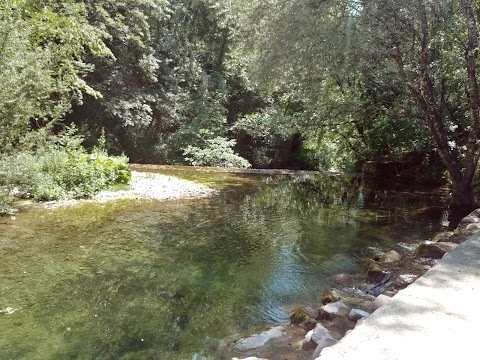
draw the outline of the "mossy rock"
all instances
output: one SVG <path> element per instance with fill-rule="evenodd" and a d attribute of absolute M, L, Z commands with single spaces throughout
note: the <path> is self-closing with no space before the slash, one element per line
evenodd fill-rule
<path fill-rule="evenodd" d="M 309 313 L 304 307 L 299 306 L 295 308 L 290 316 L 291 325 L 292 324 L 298 325 L 305 321 L 308 318 L 312 316 Z"/>

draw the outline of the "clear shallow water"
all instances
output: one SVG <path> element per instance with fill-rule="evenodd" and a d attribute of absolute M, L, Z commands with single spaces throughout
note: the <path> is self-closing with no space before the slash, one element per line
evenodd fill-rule
<path fill-rule="evenodd" d="M 19 216 L 16 220 L 0 219 L 0 308 L 11 307 L 17 309 L 12 315 L 0 315 L 0 359 L 191 359 L 194 352 L 216 358 L 215 351 L 221 339 L 240 333 L 247 333 L 257 326 L 287 320 L 287 307 L 301 303 L 318 303 L 326 284 L 326 278 L 337 273 L 363 271 L 362 257 L 371 254 L 371 248 L 389 248 L 400 242 L 415 242 L 429 237 L 440 228 L 440 214 L 423 210 L 441 202 L 435 196 L 376 192 L 361 188 L 356 180 L 315 175 L 288 175 L 276 176 L 239 174 L 191 173 L 184 171 L 176 174 L 202 181 L 223 189 L 220 195 L 209 199 L 159 202 L 122 201 L 103 204 L 87 204 L 55 210 L 32 210 Z"/>

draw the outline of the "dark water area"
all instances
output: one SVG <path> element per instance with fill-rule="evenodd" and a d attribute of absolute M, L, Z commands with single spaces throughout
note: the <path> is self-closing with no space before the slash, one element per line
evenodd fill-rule
<path fill-rule="evenodd" d="M 159 171 L 207 183 L 221 190 L 219 195 L 206 199 L 171 201 L 119 201 L 103 203 L 88 203 L 52 210 L 32 209 L 14 219 L 0 219 L 0 309 L 11 308 L 16 310 L 11 314 L 0 315 L 0 359 L 192 359 L 195 354 L 214 359 L 220 358 L 216 351 L 222 339 L 252 332 L 259 327 L 286 321 L 293 305 L 318 303 L 331 274 L 365 272 L 364 260 L 376 252 L 425 240 L 441 229 L 443 199 L 433 193 L 397 193 L 365 188 L 354 178 L 302 173 L 285 175 L 233 174 L 165 169 Z"/>

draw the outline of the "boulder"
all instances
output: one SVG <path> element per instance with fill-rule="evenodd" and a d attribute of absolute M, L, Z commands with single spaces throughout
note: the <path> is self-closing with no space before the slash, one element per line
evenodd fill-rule
<path fill-rule="evenodd" d="M 439 242 L 437 243 L 424 243 L 419 245 L 416 250 L 416 257 L 432 258 L 436 259 L 440 259 L 447 253 L 451 251 L 456 248 L 458 244 L 451 242 Z"/>
<path fill-rule="evenodd" d="M 398 252 L 394 250 L 391 250 L 381 255 L 378 261 L 380 263 L 393 263 L 399 261 L 402 257 Z"/>
<path fill-rule="evenodd" d="M 347 317 L 351 309 L 348 305 L 340 301 L 335 302 L 327 304 L 323 306 L 318 309 L 317 320 L 331 320 L 337 317 Z"/>
<path fill-rule="evenodd" d="M 368 316 L 369 316 L 369 313 L 363 310 L 357 309 L 352 309 L 349 314 L 349 316 L 350 320 L 355 321 L 355 322 L 359 320 Z"/>
<path fill-rule="evenodd" d="M 290 316 L 291 325 L 292 324 L 296 325 L 300 324 L 310 317 L 309 313 L 308 312 L 304 307 L 299 306 L 295 308 Z"/>
<path fill-rule="evenodd" d="M 391 299 L 391 297 L 381 294 L 376 297 L 371 306 L 370 311 L 373 312 L 384 305 L 388 303 Z"/>
<path fill-rule="evenodd" d="M 333 339 L 328 329 L 326 328 L 321 324 L 317 324 L 315 328 L 308 332 L 305 336 L 302 349 L 306 350 L 310 350 L 314 349 L 323 341 L 327 339 Z"/>
<path fill-rule="evenodd" d="M 270 329 L 259 334 L 255 334 L 249 337 L 244 339 L 240 339 L 234 346 L 234 350 L 243 352 L 256 349 L 261 347 L 271 340 L 279 337 L 283 335 L 285 331 L 284 326 L 278 326 Z"/>

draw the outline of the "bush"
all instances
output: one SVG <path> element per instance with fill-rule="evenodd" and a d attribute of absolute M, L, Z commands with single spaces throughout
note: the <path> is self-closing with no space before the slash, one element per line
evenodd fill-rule
<path fill-rule="evenodd" d="M 128 183 L 131 175 L 127 166 L 128 160 L 125 156 L 111 157 L 101 148 L 95 148 L 91 153 L 87 153 L 80 145 L 82 138 L 74 134 L 74 130 L 69 130 L 65 135 L 57 137 L 47 146 L 34 152 L 22 152 L 2 158 L 0 162 L 0 185 L 10 191 L 16 188 L 17 192 L 30 193 L 37 200 L 51 200 L 71 198 L 77 199 L 89 197 L 95 194 L 111 185 L 121 183 Z"/>
<path fill-rule="evenodd" d="M 203 148 L 189 145 L 186 149 L 184 149 L 185 160 L 195 166 L 207 166 L 226 167 L 247 168 L 251 167 L 249 162 L 234 152 L 233 148 L 235 145 L 235 140 L 229 140 L 223 137 L 218 137 L 205 140 L 205 144 Z"/>

